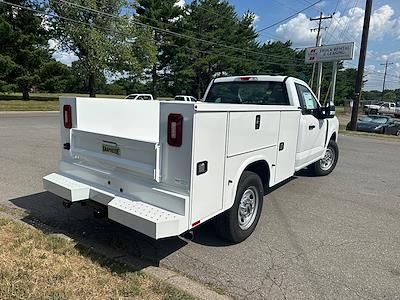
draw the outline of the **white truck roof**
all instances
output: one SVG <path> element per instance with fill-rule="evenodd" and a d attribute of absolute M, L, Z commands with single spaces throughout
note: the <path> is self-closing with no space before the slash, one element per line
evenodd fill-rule
<path fill-rule="evenodd" d="M 286 77 L 287 79 L 287 76 L 283 76 L 265 75 L 246 75 L 242 76 L 236 76 L 224 77 L 216 78 L 213 83 L 225 82 L 246 80 L 250 80 L 269 81 L 274 81 L 283 82 Z"/>

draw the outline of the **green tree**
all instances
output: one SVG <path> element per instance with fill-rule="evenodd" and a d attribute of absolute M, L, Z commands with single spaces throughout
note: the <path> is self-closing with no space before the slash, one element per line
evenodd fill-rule
<path fill-rule="evenodd" d="M 64 92 L 66 88 L 72 79 L 71 67 L 56 61 L 50 61 L 42 65 L 39 75 L 40 75 L 41 81 L 40 88 L 45 91 L 53 93 L 58 92 Z"/>
<path fill-rule="evenodd" d="M 257 47 L 256 34 L 252 24 L 254 20 L 254 14 L 248 12 L 242 17 L 238 16 L 233 6 L 226 1 L 210 0 L 196 0 L 187 6 L 182 18 L 177 21 L 176 28 L 179 32 L 192 38 L 178 37 L 174 38 L 174 46 L 166 47 L 166 53 L 173 58 L 170 68 L 175 91 L 189 93 L 198 97 L 202 95 L 211 79 L 217 76 L 246 73 L 253 68 L 257 62 L 256 54 L 248 56 L 242 49 L 253 49 Z M 201 40 L 212 41 L 208 43 Z"/>
<path fill-rule="evenodd" d="M 292 45 L 291 41 L 283 42 L 279 41 L 264 43 L 259 49 L 264 55 L 259 57 L 258 67 L 256 72 L 261 74 L 276 75 L 284 75 L 298 77 L 305 81 L 310 80 L 312 69 L 312 65 L 306 64 L 304 62 L 304 51 L 299 51 L 291 47 Z"/>
<path fill-rule="evenodd" d="M 0 91 L 7 91 L 18 90 L 22 92 L 23 96 L 23 100 L 29 100 L 29 92 L 32 87 L 40 83 L 40 79 L 39 72 L 42 65 L 50 60 L 50 54 L 48 48 L 48 43 L 49 33 L 43 24 L 43 19 L 32 11 L 20 9 L 16 7 L 1 4 L 0 9 Z M 34 9 L 41 9 L 40 5 L 36 2 L 27 0 L 14 0 L 13 3 Z"/>
<path fill-rule="evenodd" d="M 141 76 L 143 69 L 154 62 L 154 48 L 149 41 L 148 37 L 151 33 L 148 30 L 133 24 L 133 18 L 126 15 L 121 15 L 122 10 L 126 8 L 127 2 L 123 0 L 105 0 L 101 1 L 83 0 L 76 0 L 73 4 L 57 1 L 51 1 L 51 7 L 57 15 L 76 20 L 72 21 L 59 18 L 55 18 L 53 26 L 54 27 L 55 37 L 61 44 L 64 49 L 74 52 L 79 60 L 79 68 L 84 72 L 87 79 L 88 87 L 90 96 L 94 97 L 96 93 L 96 78 L 106 71 L 112 74 L 124 73 L 134 74 Z"/>
<path fill-rule="evenodd" d="M 396 93 L 392 90 L 385 90 L 384 93 L 384 101 L 392 101 L 396 100 Z"/>
<path fill-rule="evenodd" d="M 177 4 L 178 0 L 138 0 L 132 4 L 138 15 L 138 20 L 143 23 L 165 30 L 170 30 L 174 31 L 174 24 L 182 14 L 182 9 Z M 158 82 L 159 80 L 165 84 L 165 79 L 167 78 L 165 70 L 170 63 L 171 58 L 167 55 L 166 46 L 172 41 L 171 36 L 160 30 L 153 30 L 153 42 L 156 49 L 156 60 L 151 69 L 151 92 L 155 98 L 159 93 L 161 87 Z"/>
<path fill-rule="evenodd" d="M 87 73 L 86 67 L 80 60 L 72 62 L 71 66 L 70 71 L 72 75 L 65 88 L 65 92 L 76 93 L 89 93 L 89 79 Z M 97 70 L 97 73 L 95 73 L 96 83 L 96 89 L 98 92 L 102 92 L 107 81 L 104 72 L 101 70 Z"/>

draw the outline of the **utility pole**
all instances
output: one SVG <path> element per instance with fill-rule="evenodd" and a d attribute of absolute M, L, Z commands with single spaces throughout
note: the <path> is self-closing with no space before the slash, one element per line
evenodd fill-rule
<path fill-rule="evenodd" d="M 322 24 L 322 20 L 330 19 L 334 16 L 333 15 L 327 16 L 323 16 L 323 13 L 321 12 L 319 17 L 317 18 L 310 18 L 310 21 L 318 21 L 318 28 L 314 28 L 310 30 L 313 31 L 317 31 L 316 43 L 316 47 L 318 47 L 322 45 L 321 29 L 326 29 L 327 27 L 322 28 L 321 26 Z M 320 95 L 322 76 L 322 63 L 320 62 L 318 63 L 317 80 L 317 85 L 316 90 L 317 98 L 320 99 Z M 314 63 L 311 81 L 311 88 L 313 85 L 315 69 L 315 65 Z"/>
<path fill-rule="evenodd" d="M 384 100 L 384 96 L 385 86 L 387 73 L 387 69 L 388 65 L 392 65 L 394 63 L 389 63 L 387 59 L 385 63 L 386 64 L 381 64 L 379 65 L 383 65 L 385 66 L 384 75 L 383 85 L 382 89 L 381 100 L 382 101 Z"/>
<path fill-rule="evenodd" d="M 352 113 L 350 126 L 350 130 L 356 130 L 358 114 L 359 104 L 361 96 L 361 91 L 363 79 L 363 75 L 365 66 L 365 61 L 367 49 L 369 29 L 371 15 L 372 5 L 372 0 L 366 0 L 366 5 L 365 9 L 364 22 L 363 28 L 362 37 L 358 67 L 355 88 L 355 95 L 353 103 Z"/>

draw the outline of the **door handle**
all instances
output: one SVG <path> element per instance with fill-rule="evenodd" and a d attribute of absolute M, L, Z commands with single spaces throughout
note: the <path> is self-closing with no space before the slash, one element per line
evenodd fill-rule
<path fill-rule="evenodd" d="M 309 128 L 309 130 L 313 130 L 315 127 L 315 125 L 310 125 Z"/>

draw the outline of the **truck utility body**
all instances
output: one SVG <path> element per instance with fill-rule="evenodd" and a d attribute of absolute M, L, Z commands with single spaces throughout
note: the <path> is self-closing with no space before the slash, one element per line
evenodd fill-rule
<path fill-rule="evenodd" d="M 64 97 L 60 98 L 62 155 L 58 172 L 45 176 L 43 180 L 45 189 L 65 199 L 70 203 L 91 200 L 107 208 L 108 218 L 156 239 L 179 235 L 218 215 L 224 220 L 234 215 L 234 225 L 239 236 L 230 233 L 230 239 L 237 242 L 247 237 L 254 229 L 261 211 L 263 191 L 292 176 L 294 172 L 314 163 L 322 176 L 329 173 L 337 162 L 337 151 L 328 155 L 330 142 L 336 142 L 338 126 L 337 119 L 321 113 L 322 109 L 305 83 L 297 79 L 280 76 L 253 76 L 249 77 L 232 77 L 217 79 L 211 83 L 202 102 L 134 101 Z"/>

